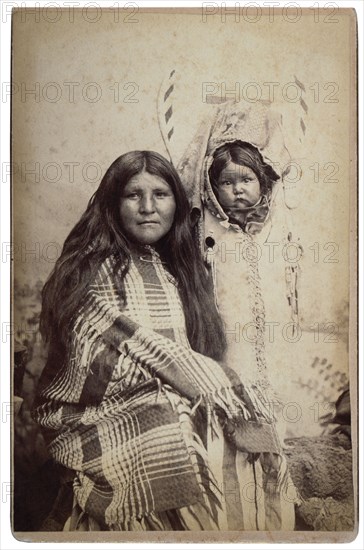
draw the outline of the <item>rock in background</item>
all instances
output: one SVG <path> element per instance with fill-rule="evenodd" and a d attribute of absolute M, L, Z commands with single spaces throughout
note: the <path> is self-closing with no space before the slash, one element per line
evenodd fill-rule
<path fill-rule="evenodd" d="M 344 434 L 337 434 L 318 437 L 304 437 L 286 440 L 285 452 L 289 463 L 292 479 L 298 490 L 302 499 L 302 504 L 297 508 L 296 517 L 297 529 L 302 530 L 327 531 L 350 531 L 354 529 L 354 508 L 351 440 Z"/>

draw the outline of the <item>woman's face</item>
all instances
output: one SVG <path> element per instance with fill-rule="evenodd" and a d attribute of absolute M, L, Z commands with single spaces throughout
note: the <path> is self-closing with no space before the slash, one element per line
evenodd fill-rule
<path fill-rule="evenodd" d="M 257 203 L 260 197 L 261 192 L 259 179 L 252 169 L 244 165 L 240 165 L 230 161 L 222 171 L 217 181 L 217 197 L 222 207 L 229 207 L 237 210 L 244 209 Z"/>
<path fill-rule="evenodd" d="M 176 207 L 175 198 L 171 187 L 161 178 L 144 171 L 131 178 L 123 190 L 120 205 L 121 224 L 128 237 L 135 242 L 143 244 L 153 244 L 157 242 L 169 232 L 173 223 Z"/>

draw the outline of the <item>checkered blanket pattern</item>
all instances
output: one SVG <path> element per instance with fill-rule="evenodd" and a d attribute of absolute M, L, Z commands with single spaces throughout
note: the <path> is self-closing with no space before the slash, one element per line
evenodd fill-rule
<path fill-rule="evenodd" d="M 75 473 L 74 493 L 81 508 L 97 521 L 103 529 L 126 530 L 134 520 L 147 515 L 197 504 L 202 505 L 214 519 L 219 505 L 218 496 L 199 437 L 194 429 L 194 410 L 203 406 L 208 424 L 218 423 L 215 409 L 236 427 L 240 419 L 257 421 L 257 409 L 249 398 L 236 391 L 236 379 L 216 362 L 193 351 L 187 341 L 177 285 L 152 249 L 149 254 L 150 261 L 143 262 L 139 256 L 134 257 L 124 281 L 126 304 L 122 300 L 115 284 L 114 259 L 109 257 L 101 266 L 72 330 L 72 341 L 69 355 L 62 365 L 57 364 L 57 355 L 50 351 L 34 415 L 43 428 L 49 451 L 53 458 Z M 268 450 L 279 453 L 278 442 L 268 434 Z M 190 419 L 189 430 L 182 421 L 181 406 Z M 264 405 L 260 413 L 264 419 Z"/>

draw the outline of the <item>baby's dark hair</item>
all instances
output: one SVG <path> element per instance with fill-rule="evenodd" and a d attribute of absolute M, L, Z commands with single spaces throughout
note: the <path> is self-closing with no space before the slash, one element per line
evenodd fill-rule
<path fill-rule="evenodd" d="M 261 188 L 261 195 L 265 195 L 270 193 L 274 183 L 279 177 L 272 167 L 264 161 L 262 156 L 258 149 L 250 143 L 238 140 L 230 143 L 227 143 L 216 149 L 213 156 L 214 159 L 209 170 L 210 181 L 215 192 L 216 191 L 218 179 L 222 171 L 228 164 L 231 160 L 235 164 L 247 166 L 254 171 L 259 180 Z"/>

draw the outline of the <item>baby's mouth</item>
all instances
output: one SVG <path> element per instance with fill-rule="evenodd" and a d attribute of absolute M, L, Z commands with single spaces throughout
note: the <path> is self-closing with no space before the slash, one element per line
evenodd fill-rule
<path fill-rule="evenodd" d="M 236 199 L 230 208 L 233 210 L 238 210 L 250 208 L 252 206 L 250 202 L 244 199 Z"/>

